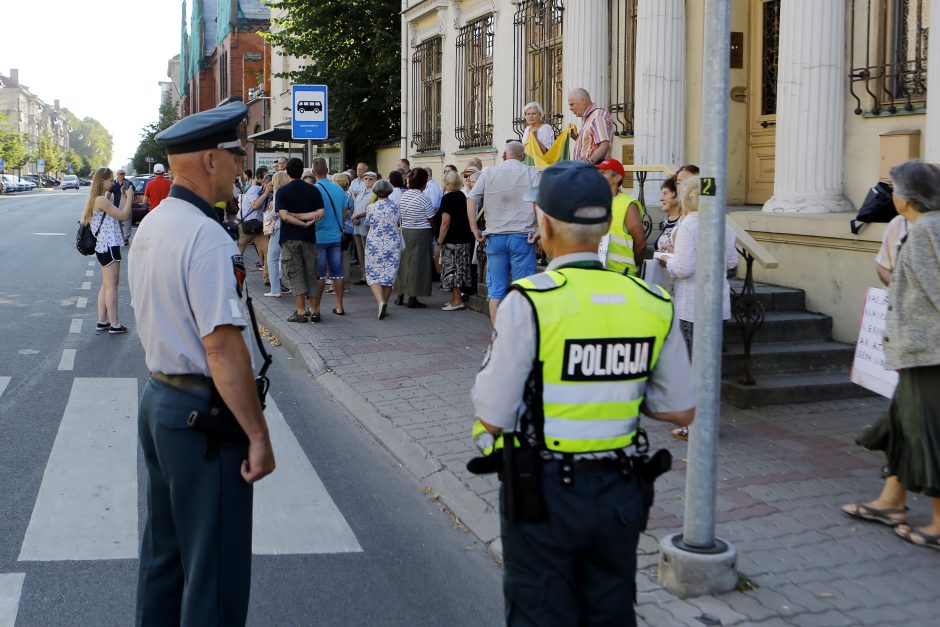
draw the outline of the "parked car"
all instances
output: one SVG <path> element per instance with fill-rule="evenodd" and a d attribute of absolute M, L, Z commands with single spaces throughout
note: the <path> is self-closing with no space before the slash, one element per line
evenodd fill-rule
<path fill-rule="evenodd" d="M 90 186 L 91 184 L 91 180 L 86 178 L 80 178 L 79 181 L 79 185 L 82 186 Z"/>
<path fill-rule="evenodd" d="M 134 187 L 134 197 L 132 207 L 132 224 L 138 224 L 147 214 L 147 210 L 143 200 L 146 183 L 154 177 L 151 175 L 129 177 L 129 179 Z"/>
<path fill-rule="evenodd" d="M 23 186 L 25 191 L 30 191 L 34 190 L 37 186 L 35 182 L 21 177 L 19 177 L 19 181 Z"/>
<path fill-rule="evenodd" d="M 78 190 L 80 185 L 79 177 L 75 175 L 64 175 L 63 178 L 61 187 L 63 190 L 68 189 L 74 189 Z"/>
<path fill-rule="evenodd" d="M 4 193 L 13 193 L 19 191 L 23 191 L 24 187 L 19 183 L 17 177 L 12 175 L 4 174 L 2 178 L 3 178 Z"/>
<path fill-rule="evenodd" d="M 50 188 L 54 188 L 60 186 L 60 181 L 52 177 L 44 176 L 42 179 L 42 183 L 43 187 Z"/>

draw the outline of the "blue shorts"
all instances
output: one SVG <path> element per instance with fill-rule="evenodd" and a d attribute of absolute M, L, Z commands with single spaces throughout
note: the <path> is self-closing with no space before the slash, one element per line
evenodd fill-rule
<path fill-rule="evenodd" d="M 533 245 L 528 242 L 528 235 L 522 232 L 514 234 L 495 234 L 486 236 L 486 280 L 488 299 L 497 300 L 504 298 L 512 282 L 537 273 L 535 249 Z"/>
<path fill-rule="evenodd" d="M 330 279 L 335 280 L 344 278 L 341 242 L 325 244 L 318 244 L 318 248 L 320 275 L 319 279 Z"/>

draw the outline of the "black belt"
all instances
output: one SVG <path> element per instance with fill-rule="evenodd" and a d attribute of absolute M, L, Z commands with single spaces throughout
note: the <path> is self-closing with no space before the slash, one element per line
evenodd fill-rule
<path fill-rule="evenodd" d="M 203 394 L 211 393 L 213 389 L 213 383 L 211 378 L 203 375 L 195 374 L 188 374 L 170 375 L 160 372 L 152 372 L 150 377 L 159 382 L 179 390 L 190 393 Z"/>

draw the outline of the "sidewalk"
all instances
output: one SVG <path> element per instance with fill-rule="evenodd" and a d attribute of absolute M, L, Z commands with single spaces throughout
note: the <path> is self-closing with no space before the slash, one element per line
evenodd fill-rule
<path fill-rule="evenodd" d="M 657 584 L 658 539 L 682 528 L 686 444 L 670 438 L 668 425 L 644 419 L 653 449 L 668 447 L 675 456 L 674 470 L 659 480 L 648 532 L 641 537 L 637 580 L 641 625 L 934 625 L 940 609 L 936 578 L 940 572 L 940 553 L 903 543 L 886 527 L 857 522 L 840 514 L 840 504 L 873 498 L 880 489 L 879 471 L 883 457 L 859 449 L 853 439 L 887 407 L 886 399 L 870 398 L 744 410 L 722 405 L 717 535 L 734 543 L 739 555 L 738 571 L 758 589 L 683 601 Z M 469 436 L 473 413 L 468 395 L 491 333 L 487 317 L 470 311 L 441 312 L 446 295 L 436 289 L 424 310 L 390 306 L 390 317 L 379 322 L 369 288 L 355 285 L 346 297 L 346 317 L 333 315 L 334 297 L 325 294 L 321 324 L 294 324 L 285 322 L 294 305 L 290 293 L 277 300 L 260 297 L 260 273 L 248 274 L 260 324 L 269 328 L 287 351 L 274 350 L 275 358 L 297 358 L 414 477 L 427 492 L 437 498 L 500 559 L 501 553 L 497 508 L 498 480 L 469 474 L 464 463 L 476 453 Z M 910 518 L 917 525 L 929 520 L 930 500 L 912 495 Z"/>

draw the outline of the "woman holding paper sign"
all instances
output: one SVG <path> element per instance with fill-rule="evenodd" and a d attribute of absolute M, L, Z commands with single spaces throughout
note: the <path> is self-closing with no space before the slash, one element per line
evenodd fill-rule
<path fill-rule="evenodd" d="M 940 295 L 936 288 L 940 281 L 940 166 L 911 160 L 890 170 L 890 174 L 894 187 L 894 205 L 910 224 L 908 236 L 900 251 L 890 284 L 888 313 L 883 341 L 887 368 L 899 371 L 899 380 L 889 410 L 856 441 L 866 449 L 885 451 L 888 475 L 881 493 L 873 502 L 843 505 L 842 510 L 848 516 L 893 527 L 898 536 L 915 545 L 940 550 Z M 932 521 L 927 526 L 915 527 L 907 524 L 906 491 L 918 492 L 931 497 L 933 512 Z"/>

